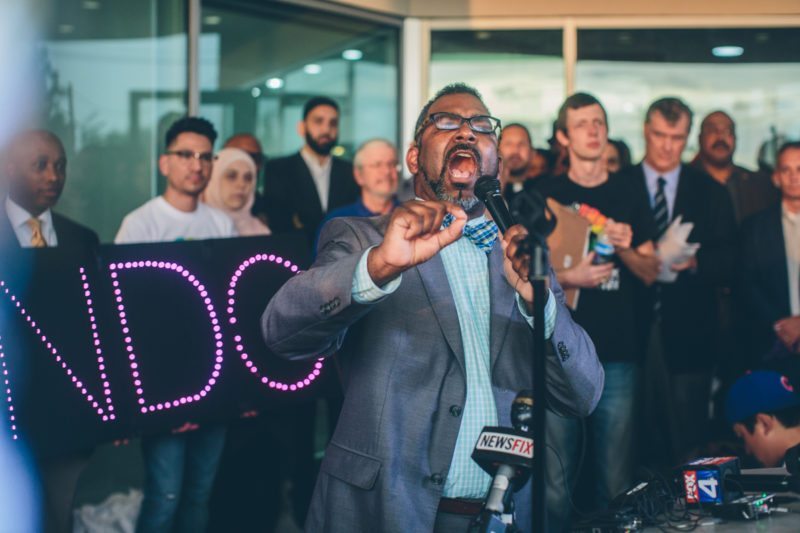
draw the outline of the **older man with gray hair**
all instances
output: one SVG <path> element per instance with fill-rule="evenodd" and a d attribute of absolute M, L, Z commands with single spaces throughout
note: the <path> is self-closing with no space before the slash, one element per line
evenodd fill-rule
<path fill-rule="evenodd" d="M 396 147 L 386 139 L 374 138 L 367 141 L 360 145 L 355 154 L 353 164 L 354 179 L 361 189 L 360 197 L 356 202 L 343 206 L 332 211 L 325 217 L 318 231 L 314 251 L 320 230 L 330 219 L 341 217 L 367 217 L 383 215 L 391 212 L 398 203 L 397 194 L 399 178 L 398 173 L 399 166 Z"/>

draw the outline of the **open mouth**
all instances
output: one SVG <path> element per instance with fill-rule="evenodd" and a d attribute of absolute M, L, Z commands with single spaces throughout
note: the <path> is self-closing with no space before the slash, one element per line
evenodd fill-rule
<path fill-rule="evenodd" d="M 451 155 L 447 163 L 447 170 L 451 177 L 458 180 L 467 180 L 473 177 L 477 174 L 478 164 L 474 154 L 468 151 L 462 151 L 460 150 Z"/>

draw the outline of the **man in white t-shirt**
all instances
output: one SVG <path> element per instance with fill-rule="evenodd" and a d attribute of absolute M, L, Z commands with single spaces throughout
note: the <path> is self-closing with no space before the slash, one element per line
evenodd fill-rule
<path fill-rule="evenodd" d="M 210 179 L 213 157 L 212 149 L 217 134 L 211 123 L 204 119 L 195 117 L 185 117 L 173 123 L 166 135 L 166 150 L 159 158 L 159 170 L 166 177 L 167 185 L 164 194 L 149 201 L 125 217 L 115 239 L 116 244 L 235 237 L 236 233 L 233 222 L 226 214 L 199 201 L 200 195 Z M 225 427 L 209 427 L 186 433 L 142 438 L 142 444 L 146 473 L 144 498 L 137 526 L 137 532 L 165 532 L 170 531 L 201 532 L 206 530 L 208 519 L 208 503 L 225 439 Z"/>

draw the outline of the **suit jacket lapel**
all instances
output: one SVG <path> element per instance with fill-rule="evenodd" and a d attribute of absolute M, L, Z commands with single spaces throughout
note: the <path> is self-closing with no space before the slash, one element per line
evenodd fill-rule
<path fill-rule="evenodd" d="M 515 291 L 509 284 L 506 279 L 503 267 L 503 260 L 504 254 L 499 240 L 495 242 L 489 257 L 490 318 L 490 368 L 493 368 L 498 358 L 511 321 L 511 317 L 516 303 Z"/>
<path fill-rule="evenodd" d="M 682 164 L 679 175 L 675 201 L 673 207 L 670 219 L 670 222 L 679 214 L 683 213 L 685 209 L 691 193 L 692 184 L 690 182 L 691 179 L 685 171 L 686 165 Z M 687 222 L 685 219 L 683 222 Z"/>
<path fill-rule="evenodd" d="M 429 299 L 435 315 L 446 340 L 454 353 L 464 375 L 466 375 L 464 350 L 457 311 L 441 256 L 437 254 L 431 259 L 415 267 L 419 274 L 425 291 Z"/>
<path fill-rule="evenodd" d="M 771 209 L 768 229 L 763 236 L 765 240 L 763 249 L 765 254 L 769 254 L 769 257 L 762 257 L 766 265 L 775 265 L 775 274 L 774 278 L 777 290 L 781 296 L 782 310 L 787 317 L 791 312 L 791 304 L 789 296 L 789 279 L 787 261 L 787 253 L 785 246 L 782 219 L 782 210 L 780 202 L 777 206 Z"/>

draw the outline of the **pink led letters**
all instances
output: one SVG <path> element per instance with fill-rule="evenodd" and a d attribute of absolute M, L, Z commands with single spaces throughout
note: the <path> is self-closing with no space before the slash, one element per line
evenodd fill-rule
<path fill-rule="evenodd" d="M 322 358 L 315 363 L 314 368 L 308 375 L 290 384 L 280 382 L 270 378 L 262 373 L 249 357 L 242 343 L 242 337 L 237 333 L 234 337 L 236 350 L 250 372 L 258 377 L 261 383 L 266 385 L 272 389 L 284 391 L 295 391 L 308 386 L 319 376 L 322 366 Z M 273 254 L 258 254 L 244 261 L 237 269 L 229 282 L 227 308 L 228 320 L 234 331 L 238 320 L 235 315 L 236 295 L 236 287 L 244 272 L 251 266 L 259 262 L 271 262 L 284 267 L 297 274 L 300 270 L 288 260 Z"/>
<path fill-rule="evenodd" d="M 153 412 L 157 410 L 167 409 L 195 401 L 198 401 L 209 393 L 219 377 L 223 360 L 223 337 L 215 309 L 206 289 L 194 275 L 182 266 L 172 262 L 154 261 L 149 260 L 135 262 L 113 263 L 109 266 L 116 303 L 132 376 L 139 406 L 141 413 Z M 119 271 L 144 268 L 170 271 L 180 276 L 193 286 L 198 292 L 208 313 L 210 321 L 214 334 L 214 347 L 215 361 L 212 373 L 205 385 L 198 392 L 170 400 L 156 403 L 152 402 L 148 404 L 145 398 L 131 333 L 129 328 L 119 280 Z"/>
<path fill-rule="evenodd" d="M 84 268 L 79 269 L 83 293 L 86 301 L 92 336 L 92 346 L 97 357 L 98 371 L 103 390 L 102 398 L 98 399 L 91 394 L 82 380 L 75 374 L 59 351 L 42 331 L 35 321 L 3 280 L 0 280 L 0 288 L 13 304 L 52 356 L 57 364 L 61 367 L 74 385 L 80 392 L 84 399 L 104 422 L 115 420 L 114 407 L 111 394 L 110 384 L 106 374 L 103 353 L 94 315 L 91 289 Z M 9 379 L 9 374 L 2 347 L 0 345 L 0 358 L 10 417 L 12 436 L 16 438 L 16 426 Z"/>
<path fill-rule="evenodd" d="M 137 401 L 137 409 L 143 415 L 200 401 L 210 393 L 220 377 L 224 360 L 224 340 L 221 320 L 206 287 L 186 268 L 174 262 L 147 260 L 116 262 L 109 265 L 114 304 L 122 330 L 125 352 Z M 127 316 L 121 280 L 124 271 L 156 269 L 192 285 L 202 302 L 210 323 L 213 341 L 213 366 L 206 382 L 196 392 L 165 400 L 157 400 L 147 395 L 140 371 L 134 339 Z M 76 375 L 63 356 L 4 281 L 0 279 L 0 293 L 7 297 L 47 350 L 95 413 L 105 423 L 116 419 L 110 384 L 106 371 L 106 358 L 96 322 L 91 288 L 84 268 L 79 268 L 82 292 L 85 299 L 92 339 L 91 348 L 95 357 L 101 393 L 93 394 L 85 381 Z M 308 387 L 321 374 L 322 358 L 314 362 L 313 370 L 285 383 L 265 373 L 264 369 L 258 367 L 247 352 L 237 322 L 237 286 L 248 269 L 258 263 L 272 264 L 284 268 L 295 275 L 301 270 L 289 260 L 276 255 L 263 253 L 252 256 L 240 264 L 230 279 L 227 288 L 225 310 L 233 348 L 249 372 L 257 378 L 258 382 L 272 390 L 292 392 Z M 12 437 L 17 438 L 17 421 L 13 404 L 11 378 L 4 351 L 2 335 L 0 338 L 0 374 Z"/>

